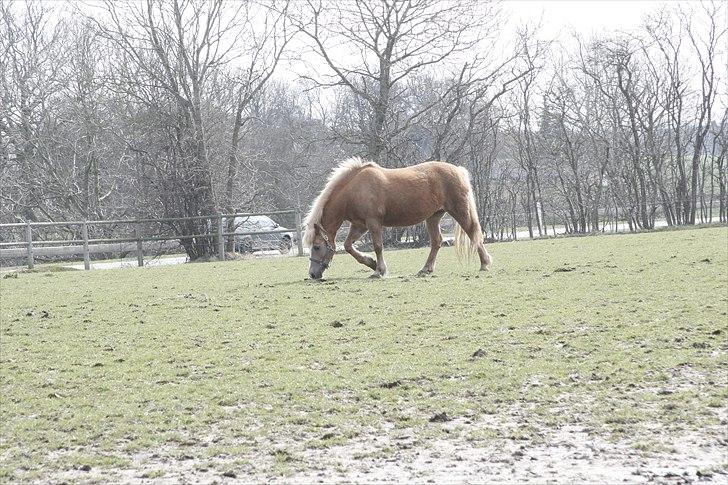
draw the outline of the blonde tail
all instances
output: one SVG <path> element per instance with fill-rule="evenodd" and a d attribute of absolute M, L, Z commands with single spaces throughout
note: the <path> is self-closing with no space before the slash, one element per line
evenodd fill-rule
<path fill-rule="evenodd" d="M 468 189 L 468 219 L 477 225 L 473 241 L 456 220 L 454 245 L 458 259 L 462 260 L 465 255 L 469 263 L 477 249 L 478 245 L 483 242 L 483 237 L 479 221 L 474 194 L 470 180 L 470 175 L 466 168 L 462 167 L 458 167 L 461 175 L 464 186 Z"/>

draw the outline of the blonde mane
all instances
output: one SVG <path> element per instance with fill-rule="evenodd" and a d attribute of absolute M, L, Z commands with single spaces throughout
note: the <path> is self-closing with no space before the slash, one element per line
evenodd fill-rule
<path fill-rule="evenodd" d="M 341 162 L 337 167 L 333 169 L 327 180 L 326 185 L 313 202 L 310 209 L 303 222 L 304 229 L 303 242 L 304 246 L 311 248 L 315 235 L 315 224 L 320 223 L 323 215 L 323 210 L 335 187 L 348 175 L 353 171 L 369 165 L 377 165 L 373 162 L 366 161 L 358 157 L 352 157 Z"/>

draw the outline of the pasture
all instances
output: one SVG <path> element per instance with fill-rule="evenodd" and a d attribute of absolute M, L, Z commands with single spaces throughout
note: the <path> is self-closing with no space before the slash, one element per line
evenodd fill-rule
<path fill-rule="evenodd" d="M 459 265 L 451 247 L 441 250 L 434 277 L 416 278 L 429 249 L 385 252 L 391 275 L 383 280 L 369 280 L 369 271 L 347 255 L 337 254 L 324 282 L 306 281 L 308 261 L 298 257 L 108 271 L 24 273 L 2 279 L 0 362 L 0 482 L 217 481 L 453 480 L 544 481 L 683 479 L 725 481 L 728 465 L 725 450 L 727 388 L 728 228 L 720 227 L 676 231 L 489 244 L 495 265 L 489 273 L 477 273 L 477 263 Z"/>

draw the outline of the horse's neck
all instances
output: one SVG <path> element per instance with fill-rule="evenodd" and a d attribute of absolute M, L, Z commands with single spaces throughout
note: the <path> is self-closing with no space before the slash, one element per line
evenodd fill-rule
<path fill-rule="evenodd" d="M 321 220 L 321 224 L 324 229 L 329 237 L 335 242 L 336 235 L 344 220 L 343 214 L 337 213 L 339 211 L 333 211 L 324 209 Z"/>
<path fill-rule="evenodd" d="M 321 215 L 321 225 L 333 241 L 337 232 L 347 217 L 346 211 L 348 194 L 342 191 L 341 181 L 339 186 L 335 187 L 332 191 L 328 199 L 323 208 Z"/>

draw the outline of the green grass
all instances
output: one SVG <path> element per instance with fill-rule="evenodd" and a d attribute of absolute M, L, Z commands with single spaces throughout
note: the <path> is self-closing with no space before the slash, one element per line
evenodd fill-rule
<path fill-rule="evenodd" d="M 717 425 L 727 397 L 728 228 L 719 228 L 601 237 L 569 238 L 489 245 L 496 262 L 487 275 L 457 263 L 452 248 L 442 249 L 434 277 L 413 277 L 426 258 L 426 250 L 386 252 L 390 276 L 383 280 L 368 280 L 369 270 L 356 264 L 348 255 L 337 255 L 324 283 L 305 281 L 308 261 L 302 258 L 276 258 L 141 269 L 19 274 L 17 278 L 2 279 L 0 342 L 0 481 L 50 480 L 58 474 L 85 466 L 104 471 L 133 467 L 146 455 L 193 462 L 197 468 L 285 476 L 310 466 L 307 451 L 341 445 L 381 434 L 409 433 L 421 447 L 431 439 L 457 435 L 475 443 L 497 439 L 538 442 L 547 428 L 576 423 L 614 440 L 632 436 L 637 449 L 656 449 L 648 429 L 677 434 Z M 438 412 L 474 423 L 486 416 L 506 417 L 515 409 L 528 409 L 524 427 L 460 425 L 453 431 L 429 419 Z M 165 477 L 165 470 L 157 464 L 145 472 L 148 478 Z M 384 458 L 395 451 L 385 446 L 379 452 Z"/>

